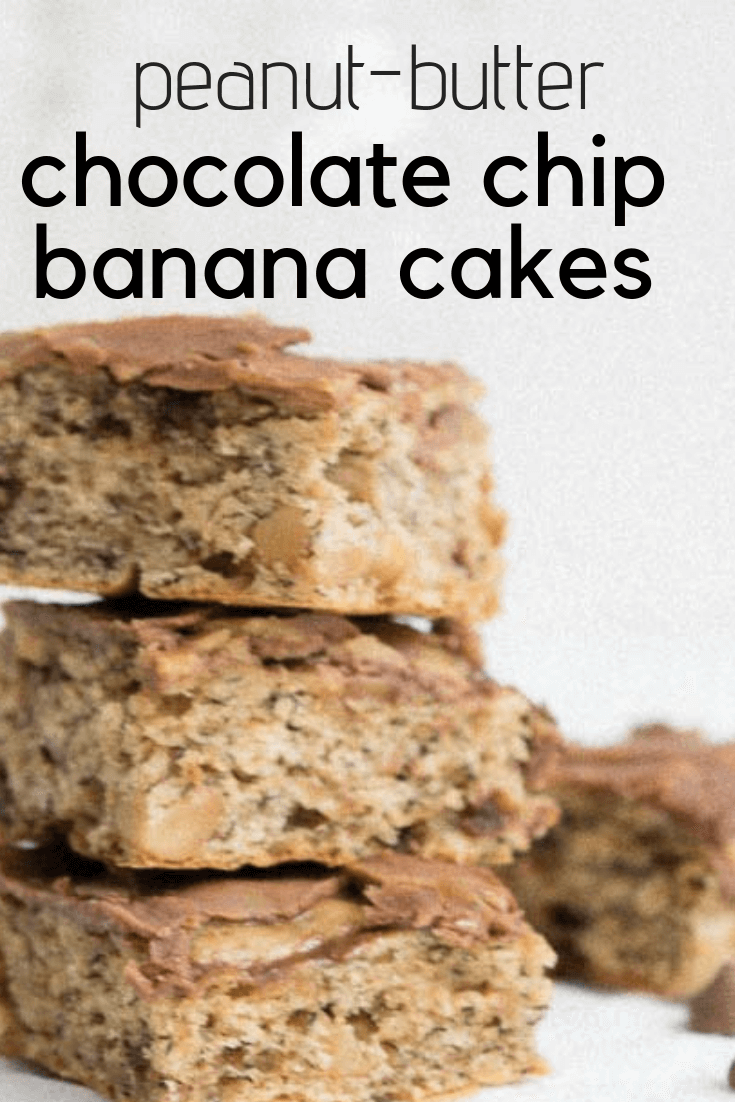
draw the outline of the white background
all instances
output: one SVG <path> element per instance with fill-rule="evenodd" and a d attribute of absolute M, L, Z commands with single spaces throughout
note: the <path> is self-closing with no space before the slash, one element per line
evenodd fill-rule
<path fill-rule="evenodd" d="M 261 310 L 276 320 L 312 328 L 314 352 L 349 357 L 455 359 L 485 381 L 500 498 L 511 518 L 504 614 L 486 628 L 489 669 L 550 706 L 568 734 L 592 743 L 615 738 L 631 723 L 655 718 L 701 727 L 720 740 L 735 733 L 735 433 L 733 365 L 733 108 L 735 7 L 723 0 L 559 0 L 363 3 L 205 0 L 141 2 L 5 0 L 3 7 L 3 102 L 0 313 L 3 328 L 143 312 Z M 247 208 L 235 196 L 207 211 L 182 198 L 152 210 L 128 201 L 109 209 L 104 172 L 92 171 L 87 208 L 75 208 L 71 167 L 63 179 L 68 201 L 52 209 L 34 208 L 19 188 L 22 169 L 33 156 L 52 154 L 73 165 L 74 131 L 87 130 L 88 152 L 113 157 L 124 173 L 143 155 L 167 156 L 180 172 L 196 155 L 219 155 L 232 168 L 247 156 L 265 154 L 287 166 L 291 130 L 303 130 L 306 166 L 329 154 L 366 157 L 377 141 L 404 166 L 414 156 L 430 154 L 445 160 L 452 181 L 442 208 L 415 208 L 395 185 L 396 208 L 380 210 L 372 201 L 366 174 L 362 207 L 330 209 L 308 199 L 295 210 L 285 194 L 271 208 Z M 725 1074 L 721 1041 L 677 1034 L 678 1010 L 643 1000 L 607 1000 L 566 988 L 546 1028 L 557 1076 L 507 1095 L 511 1098 L 586 1099 L 608 1080 L 615 1098 L 703 1097 Z M 315 96 L 326 103 L 337 60 L 345 66 L 348 42 L 365 66 L 355 78 L 359 111 L 292 111 L 275 75 L 269 110 L 225 112 L 210 90 L 207 110 L 186 112 L 174 104 L 135 123 L 135 62 L 206 62 L 215 76 L 243 62 L 289 61 L 298 69 L 302 102 L 305 61 L 312 62 Z M 534 161 L 537 131 L 549 130 L 551 151 L 576 157 L 590 186 L 591 156 L 652 156 L 666 173 L 665 195 L 652 207 L 629 211 L 626 227 L 614 227 L 612 205 L 573 208 L 564 171 L 552 177 L 550 206 L 537 209 L 531 169 L 527 204 L 509 211 L 490 204 L 481 187 L 484 166 L 503 153 Z M 34 226 L 48 222 L 50 245 L 73 247 L 91 264 L 105 247 L 187 247 L 199 261 L 200 285 L 195 303 L 169 278 L 163 301 L 108 300 L 92 286 L 71 300 L 35 299 Z M 324 250 L 340 246 L 368 250 L 367 298 L 332 301 L 310 280 L 308 299 L 297 300 L 287 277 L 271 301 L 228 302 L 209 295 L 200 276 L 206 257 L 223 248 L 299 248 L 314 266 Z M 412 247 L 433 246 L 449 259 L 470 246 L 509 251 L 509 223 L 522 221 L 525 253 L 554 249 L 540 268 L 556 297 L 543 301 L 529 284 L 520 300 L 502 299 L 468 300 L 451 289 L 427 303 L 410 298 L 398 281 L 399 262 Z M 480 69 L 496 42 L 508 61 L 519 43 L 534 68 L 525 80 L 529 110 L 518 109 L 509 83 L 506 111 L 410 111 L 410 44 L 421 58 L 459 67 L 460 92 L 468 102 L 478 97 Z M 646 251 L 653 290 L 639 301 L 626 301 L 609 290 L 591 302 L 568 297 L 553 274 L 566 250 L 584 246 L 598 250 L 609 265 L 623 247 Z M 544 112 L 533 95 L 538 66 L 564 60 L 576 75 L 569 109 Z M 13 1099 L 63 1099 L 65 1087 L 13 1078 Z M 587 109 L 578 109 L 577 76 L 582 61 L 605 63 L 588 74 Z M 402 69 L 401 78 L 370 78 L 368 69 Z M 603 151 L 590 144 L 598 131 L 607 138 Z"/>

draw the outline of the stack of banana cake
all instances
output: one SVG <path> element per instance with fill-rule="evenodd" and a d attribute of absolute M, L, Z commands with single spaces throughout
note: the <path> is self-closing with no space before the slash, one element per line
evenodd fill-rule
<path fill-rule="evenodd" d="M 479 386 L 452 364 L 336 362 L 289 351 L 309 334 L 262 320 L 181 316 L 62 326 L 0 336 L 0 584 L 92 593 L 102 600 L 74 605 L 24 600 L 7 603 L 0 655 L 0 1048 L 120 1100 L 139 1102 L 391 1102 L 449 1096 L 542 1070 L 533 1030 L 548 1001 L 551 952 L 494 873 L 554 824 L 555 804 L 530 782 L 559 738 L 548 714 L 487 675 L 474 625 L 497 611 L 504 518 L 493 500 L 485 427 L 475 410 Z"/>

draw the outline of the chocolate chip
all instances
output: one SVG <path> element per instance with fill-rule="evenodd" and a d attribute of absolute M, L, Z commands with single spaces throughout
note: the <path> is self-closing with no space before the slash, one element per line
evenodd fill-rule
<path fill-rule="evenodd" d="M 731 1064 L 729 1069 L 728 1078 L 728 1084 L 731 1088 L 735 1090 L 735 1059 Z"/>
<path fill-rule="evenodd" d="M 459 822 L 462 830 L 470 836 L 488 836 L 499 833 L 507 824 L 507 819 L 501 812 L 494 801 L 490 799 L 484 803 L 466 810 L 461 814 Z"/>
<path fill-rule="evenodd" d="M 690 1001 L 689 1008 L 690 1012 L 689 1027 L 692 1031 L 735 1036 L 735 961 L 728 961 L 720 970 L 707 988 Z"/>

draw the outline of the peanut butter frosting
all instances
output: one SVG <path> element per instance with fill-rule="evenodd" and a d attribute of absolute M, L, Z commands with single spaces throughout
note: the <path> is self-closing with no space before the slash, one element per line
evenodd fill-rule
<path fill-rule="evenodd" d="M 572 787 L 610 791 L 625 799 L 643 802 L 668 813 L 684 825 L 702 842 L 719 850 L 727 850 L 735 840 L 735 743 L 709 744 L 695 731 L 675 729 L 661 724 L 651 724 L 634 730 L 629 739 L 618 745 L 601 748 L 590 748 L 572 745 L 549 745 L 546 756 L 536 758 L 529 782 L 534 789 Z"/>
<path fill-rule="evenodd" d="M 178 606 L 136 597 L 79 607 L 43 605 L 27 601 L 8 602 L 4 613 L 16 636 L 14 643 L 17 653 L 43 665 L 50 635 L 88 639 L 94 646 L 117 645 L 134 649 L 143 681 L 156 692 L 164 694 L 190 691 L 225 667 L 280 663 L 329 668 L 351 680 L 351 690 L 400 697 L 429 692 L 438 699 L 450 699 L 470 693 L 492 694 L 500 687 L 482 672 L 480 645 L 474 632 L 466 626 L 443 620 L 426 633 L 384 618 L 349 619 L 338 614 L 316 613 L 275 614 L 222 609 L 218 606 Z"/>
<path fill-rule="evenodd" d="M 450 944 L 469 945 L 492 938 L 515 939 L 526 929 L 513 895 L 489 870 L 428 861 L 402 855 L 380 856 L 335 873 L 320 866 L 282 866 L 266 871 L 245 869 L 236 874 L 134 872 L 121 874 L 77 856 L 58 846 L 31 851 L 5 850 L 0 855 L 0 894 L 17 899 L 27 906 L 52 910 L 89 929 L 111 934 L 126 955 L 125 975 L 143 997 L 193 995 L 215 977 L 235 972 L 242 979 L 257 985 L 282 975 L 284 970 L 308 959 L 342 959 L 367 938 L 383 931 L 428 930 Z"/>
<path fill-rule="evenodd" d="M 74 374 L 105 370 L 118 385 L 141 381 L 152 387 L 166 387 L 187 391 L 216 391 L 236 386 L 258 398 L 284 402 L 293 410 L 306 414 L 328 410 L 348 402 L 359 388 L 390 392 L 445 385 L 459 390 L 461 398 L 472 400 L 481 393 L 481 387 L 452 364 L 429 365 L 406 362 L 349 363 L 322 358 L 309 358 L 284 351 L 291 345 L 311 340 L 307 329 L 277 326 L 258 316 L 224 317 L 172 315 L 64 325 L 30 331 L 0 334 L 0 382 L 38 364 L 60 365 Z"/>

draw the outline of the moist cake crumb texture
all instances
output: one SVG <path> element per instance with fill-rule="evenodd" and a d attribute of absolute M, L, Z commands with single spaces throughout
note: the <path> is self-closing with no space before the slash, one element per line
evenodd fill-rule
<path fill-rule="evenodd" d="M 524 775 L 558 738 L 553 722 L 515 689 L 498 686 L 477 667 L 477 640 L 447 621 L 427 633 L 385 620 L 351 620 L 332 614 L 261 615 L 201 606 L 181 609 L 139 600 L 72 608 L 21 602 L 7 606 L 8 627 L 0 642 L 0 771 L 4 782 L 0 820 L 9 839 L 38 841 L 55 832 L 67 833 L 76 850 L 113 864 L 137 867 L 236 868 L 245 863 L 264 865 L 290 860 L 316 860 L 336 866 L 390 848 L 458 861 L 507 862 L 556 820 L 556 804 L 546 796 L 527 791 Z"/>

